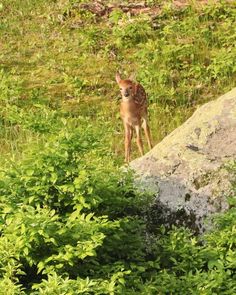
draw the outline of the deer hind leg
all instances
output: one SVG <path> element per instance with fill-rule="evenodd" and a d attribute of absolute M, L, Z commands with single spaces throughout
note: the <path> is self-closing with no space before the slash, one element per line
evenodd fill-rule
<path fill-rule="evenodd" d="M 125 162 L 128 163 L 130 162 L 131 146 L 131 141 L 133 133 L 132 127 L 130 125 L 126 124 L 124 124 L 125 130 Z"/>
<path fill-rule="evenodd" d="M 144 154 L 143 149 L 143 145 L 141 135 L 141 129 L 140 125 L 135 125 L 135 129 L 137 138 L 136 139 L 138 148 L 141 155 L 142 157 Z"/>
<path fill-rule="evenodd" d="M 147 119 L 145 118 L 143 118 L 143 121 L 142 126 L 144 130 L 146 138 L 148 143 L 149 149 L 152 149 L 153 146 L 152 145 L 151 139 L 150 130 Z"/>

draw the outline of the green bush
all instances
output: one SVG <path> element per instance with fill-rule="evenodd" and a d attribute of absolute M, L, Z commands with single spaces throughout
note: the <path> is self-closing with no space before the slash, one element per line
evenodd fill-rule
<path fill-rule="evenodd" d="M 1 256 L 0 265 L 0 284 L 9 286 L 9 294 L 73 294 L 221 294 L 234 294 L 236 288 L 235 277 L 236 273 L 235 206 L 235 199 L 231 198 L 231 209 L 224 215 L 217 217 L 215 230 L 202 237 L 197 237 L 184 228 L 174 228 L 168 231 L 162 226 L 154 236 L 146 230 L 145 213 L 150 203 L 150 197 L 138 194 L 134 189 L 132 183 L 132 174 L 121 172 L 113 163 L 109 154 L 103 144 L 104 140 L 101 126 L 93 126 L 85 119 L 81 118 L 78 126 L 72 129 L 66 124 L 57 135 L 52 135 L 47 142 L 35 147 L 30 146 L 24 158 L 18 163 L 13 163 L 1 172 L 0 195 L 1 212 L 0 227 L 1 232 L 0 243 Z"/>
<path fill-rule="evenodd" d="M 119 171 L 112 163 L 111 158 L 100 142 L 103 140 L 99 126 L 95 127 L 82 118 L 80 125 L 72 130 L 66 127 L 56 136 L 52 137 L 47 143 L 33 149 L 29 148 L 26 157 L 18 164 L 13 163 L 3 174 L 0 188 L 1 194 L 1 229 L 0 246 L 2 250 L 1 269 L 2 280 L 14 282 L 21 284 L 28 289 L 32 287 L 35 290 L 45 290 L 46 294 L 53 294 L 55 281 L 61 288 L 58 294 L 68 287 L 72 290 L 77 287 L 82 293 L 86 291 L 98 294 L 109 294 L 123 288 L 124 282 L 123 276 L 129 273 L 125 264 L 140 259 L 143 255 L 144 246 L 143 241 L 144 232 L 142 219 L 136 217 L 142 202 L 134 192 L 130 176 Z"/>
<path fill-rule="evenodd" d="M 114 27 L 112 33 L 113 33 L 113 37 L 115 41 L 115 45 L 119 48 L 129 48 L 137 45 L 141 43 L 145 43 L 153 34 L 151 26 L 151 24 L 147 18 L 138 18 L 137 20 L 133 19 L 128 19 L 125 14 L 122 19 L 120 19 Z M 114 17 L 114 12 L 113 15 Z"/>

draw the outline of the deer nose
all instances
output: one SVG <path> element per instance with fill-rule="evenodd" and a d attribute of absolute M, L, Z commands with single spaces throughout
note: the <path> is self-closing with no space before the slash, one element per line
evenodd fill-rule
<path fill-rule="evenodd" d="M 127 91 L 125 91 L 124 96 L 127 97 L 129 96 L 129 92 Z"/>

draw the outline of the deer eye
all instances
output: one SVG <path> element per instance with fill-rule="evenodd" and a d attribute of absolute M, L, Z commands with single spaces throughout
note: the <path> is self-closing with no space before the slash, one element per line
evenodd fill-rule
<path fill-rule="evenodd" d="M 119 89 L 122 90 L 122 88 Z"/>

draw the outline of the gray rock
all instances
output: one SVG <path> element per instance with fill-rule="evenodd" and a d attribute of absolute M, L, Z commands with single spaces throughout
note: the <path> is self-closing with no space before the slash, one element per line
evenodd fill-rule
<path fill-rule="evenodd" d="M 137 174 L 137 182 L 138 186 L 155 194 L 156 196 L 156 204 L 152 209 L 152 213 L 157 221 L 171 222 L 184 224 L 192 227 L 197 231 L 203 231 L 207 226 L 204 222 L 205 217 L 210 217 L 212 213 L 224 211 L 229 207 L 226 198 L 231 192 L 231 181 L 233 177 L 225 164 L 236 159 L 236 87 L 234 89 L 216 100 L 210 102 L 198 108 L 192 116 L 183 125 L 176 129 L 159 143 L 146 155 L 131 162 L 130 166 Z M 155 217 L 155 211 L 159 213 Z"/>

